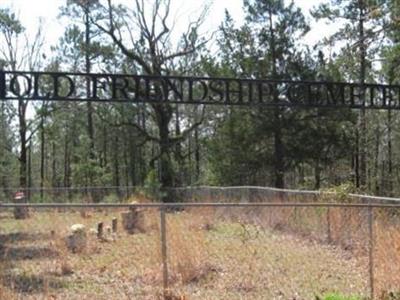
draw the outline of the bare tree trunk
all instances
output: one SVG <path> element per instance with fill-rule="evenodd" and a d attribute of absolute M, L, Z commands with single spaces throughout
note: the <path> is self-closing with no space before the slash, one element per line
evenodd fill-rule
<path fill-rule="evenodd" d="M 196 128 L 194 133 L 195 137 L 195 159 L 196 181 L 198 181 L 200 177 L 200 150 L 199 135 L 198 128 Z"/>
<path fill-rule="evenodd" d="M 128 137 L 128 143 L 129 159 L 129 163 L 130 181 L 132 186 L 136 186 L 137 182 L 137 165 L 136 161 L 138 154 L 138 146 L 137 148 L 132 137 Z"/>
<path fill-rule="evenodd" d="M 355 184 L 358 189 L 360 186 L 360 163 L 359 165 L 360 159 L 360 143 L 359 132 L 358 128 L 355 128 L 356 138 L 356 143 L 354 159 L 355 180 Z"/>
<path fill-rule="evenodd" d="M 280 188 L 284 188 L 284 147 L 282 139 L 281 118 L 280 111 L 280 107 L 274 107 L 274 167 L 275 183 L 275 187 Z M 271 37 L 270 40 L 272 67 L 272 78 L 276 79 L 277 75 L 277 71 L 276 67 L 277 63 L 277 59 L 275 45 L 275 32 L 273 26 L 272 14 L 272 10 L 270 8 L 269 13 L 269 29 Z M 273 94 L 274 102 L 278 102 L 278 91 L 274 90 Z"/>
<path fill-rule="evenodd" d="M 27 140 L 27 132 L 26 113 L 27 103 L 22 100 L 18 100 L 18 114 L 19 126 L 20 148 L 19 163 L 20 169 L 19 180 L 20 188 L 24 189 L 28 189 L 27 175 L 27 171 L 28 164 L 27 159 L 27 153 L 28 149 L 27 145 L 28 141 Z M 16 219 L 25 219 L 29 217 L 29 212 L 28 208 L 18 207 L 14 209 L 14 215 Z"/>
<path fill-rule="evenodd" d="M 128 135 L 127 135 L 125 131 L 124 147 L 123 156 L 124 161 L 125 179 L 125 186 L 129 186 L 130 178 L 131 173 L 129 169 L 129 162 L 128 158 L 129 156 L 128 152 L 129 150 L 129 146 L 128 141 L 130 140 Z"/>
<path fill-rule="evenodd" d="M 305 172 L 303 163 L 301 163 L 300 165 L 299 163 L 298 170 L 298 177 L 299 175 L 298 181 L 298 185 L 302 187 L 305 185 Z"/>
<path fill-rule="evenodd" d="M 187 181 L 186 185 L 190 185 L 189 186 L 192 184 L 193 172 L 193 168 L 192 170 L 193 165 L 192 160 L 192 134 L 190 134 L 188 138 L 188 150 L 187 161 L 188 171 L 186 175 Z"/>
<path fill-rule="evenodd" d="M 63 183 L 64 187 L 70 187 L 70 152 L 69 141 L 67 135 L 66 136 L 64 143 L 64 178 Z"/>
<path fill-rule="evenodd" d="M 42 201 L 43 199 L 43 192 L 45 177 L 45 141 L 44 122 L 44 117 L 42 114 L 40 122 L 40 147 L 41 151 L 40 162 L 40 197 Z"/>
<path fill-rule="evenodd" d="M 378 195 L 380 194 L 380 190 L 379 173 L 379 153 L 380 149 L 379 148 L 380 140 L 379 125 L 376 129 L 375 136 L 376 141 L 375 146 L 375 155 L 374 174 L 375 190 L 375 194 Z"/>
<path fill-rule="evenodd" d="M 119 143 L 118 134 L 115 134 L 114 147 L 113 151 L 114 153 L 114 183 L 116 187 L 120 186 L 120 181 L 119 158 L 118 151 Z"/>
<path fill-rule="evenodd" d="M 183 181 L 184 160 L 182 158 L 182 146 L 180 142 L 177 142 L 175 146 L 175 160 L 177 161 L 178 165 L 178 170 L 176 178 L 176 185 L 178 186 L 182 185 Z M 175 104 L 175 134 L 176 136 L 180 136 L 181 132 L 180 125 L 180 117 L 179 106 Z"/>
<path fill-rule="evenodd" d="M 20 177 L 19 181 L 21 189 L 22 188 L 27 188 L 27 135 L 26 112 L 26 108 L 27 104 L 22 100 L 19 100 L 18 103 L 19 130 L 20 144 L 21 142 L 20 149 L 20 154 L 19 158 L 20 166 Z"/>
<path fill-rule="evenodd" d="M 359 0 L 360 9 L 359 24 L 359 32 L 360 54 L 360 86 L 361 84 L 360 93 L 360 99 L 361 103 L 365 103 L 365 90 L 364 83 L 365 85 L 366 63 L 366 46 L 365 42 L 364 21 L 365 15 L 364 0 Z M 360 139 L 359 149 L 360 159 L 360 186 L 365 187 L 367 180 L 367 160 L 366 156 L 367 138 L 366 113 L 364 106 L 360 111 L 359 117 Z"/>
<path fill-rule="evenodd" d="M 282 140 L 281 124 L 279 108 L 275 107 L 274 110 L 274 154 L 275 162 L 274 160 L 275 182 L 275 187 L 280 188 L 284 188 L 284 148 Z"/>
<path fill-rule="evenodd" d="M 147 174 L 147 166 L 145 162 L 146 157 L 145 157 L 143 149 L 145 146 L 143 145 L 139 147 L 138 148 L 138 155 L 137 160 L 139 164 L 139 174 L 140 172 L 139 180 L 139 184 L 143 184 Z M 138 117 L 138 122 L 145 131 L 146 129 L 146 116 L 145 107 L 143 103 L 142 105 L 140 105 Z"/>
<path fill-rule="evenodd" d="M 32 144 L 33 143 L 29 142 L 28 151 L 28 187 L 29 187 L 27 195 L 27 200 L 30 201 L 31 199 L 31 195 L 32 179 Z"/>
<path fill-rule="evenodd" d="M 93 109 L 91 101 L 86 101 L 87 109 L 87 126 L 89 142 L 89 158 L 92 164 L 94 162 L 95 158 L 94 130 L 93 121 Z M 89 47 L 91 42 L 90 37 L 90 23 L 89 8 L 89 4 L 84 5 L 85 21 L 85 48 L 86 46 L 85 53 L 85 72 L 90 74 L 91 68 L 91 63 L 90 58 Z M 89 99 L 91 92 L 90 84 L 90 80 L 91 79 L 87 78 L 86 83 L 86 94 Z M 93 175 L 92 172 L 89 176 L 89 185 L 93 187 Z"/>
<path fill-rule="evenodd" d="M 6 145 L 2 144 L 4 146 L 0 147 L 0 165 L 1 169 L 0 180 L 0 184 L 3 189 L 6 189 L 8 186 L 8 178 L 6 170 L 6 159 L 5 153 Z M 0 139 L 4 141 L 6 141 L 7 136 L 6 132 L 6 128 L 5 123 L 6 125 L 5 106 L 5 102 L 1 100 L 1 120 L 0 118 L 1 123 L 0 134 L 1 134 Z"/>
<path fill-rule="evenodd" d="M 319 159 L 318 158 L 315 162 L 314 171 L 315 182 L 314 186 L 315 190 L 319 190 L 321 186 L 321 168 Z"/>
<path fill-rule="evenodd" d="M 392 152 L 392 114 L 390 108 L 388 111 L 388 159 L 388 174 L 387 178 L 388 182 L 388 186 L 389 194 L 392 195 L 393 195 L 393 171 Z"/>
<path fill-rule="evenodd" d="M 102 156 L 102 160 L 101 164 L 103 168 L 107 168 L 108 160 L 108 155 L 107 151 L 108 145 L 107 143 L 108 139 L 108 133 L 107 128 L 105 125 L 103 128 L 103 135 Z"/>
<path fill-rule="evenodd" d="M 55 141 L 52 141 L 52 185 L 53 187 L 57 187 L 57 171 L 56 150 L 56 146 Z"/>
<path fill-rule="evenodd" d="M 159 145 L 160 147 L 160 176 L 162 188 L 164 189 L 172 187 L 174 182 L 173 177 L 174 176 L 171 162 L 170 147 L 170 139 L 169 124 L 171 120 L 172 114 L 172 110 L 170 105 L 158 104 L 154 105 L 156 114 L 157 123 L 159 131 L 160 141 Z M 169 197 L 168 193 L 164 193 L 164 197 L 163 202 L 170 202 L 173 200 Z"/>

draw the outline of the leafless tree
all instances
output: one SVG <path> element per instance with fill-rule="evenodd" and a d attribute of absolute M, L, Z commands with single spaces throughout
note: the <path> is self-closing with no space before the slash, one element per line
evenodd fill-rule
<path fill-rule="evenodd" d="M 170 75 L 177 71 L 175 67 L 180 60 L 189 60 L 191 68 L 195 68 L 195 64 L 199 62 L 198 54 L 203 50 L 209 39 L 201 36 L 199 29 L 205 20 L 209 7 L 205 6 L 196 19 L 190 22 L 181 36 L 179 42 L 175 42 L 173 35 L 177 23 L 174 19 L 170 25 L 171 13 L 171 0 L 160 0 L 152 1 L 152 6 L 143 0 L 135 0 L 132 9 L 120 6 L 113 6 L 110 0 L 103 7 L 103 20 L 93 22 L 100 30 L 110 38 L 131 65 L 130 72 L 134 71 L 149 75 Z M 170 129 L 175 109 L 169 103 L 152 103 L 151 108 L 151 113 L 156 124 L 158 135 L 154 136 L 150 131 L 141 124 L 133 122 L 128 123 L 148 138 L 159 145 L 159 154 L 151 161 L 160 160 L 160 180 L 163 187 L 171 187 L 174 183 L 174 172 L 171 160 L 171 152 L 175 144 L 181 142 L 194 130 L 201 124 L 203 114 L 183 130 L 178 130 L 178 135 L 172 136 Z M 154 87 L 155 92 L 163 100 L 165 92 L 161 83 Z M 163 82 L 169 86 L 174 86 L 173 81 Z M 179 72 L 185 72 L 182 68 Z"/>
<path fill-rule="evenodd" d="M 42 50 L 44 43 L 44 38 L 41 24 L 32 39 L 27 36 L 24 28 L 14 13 L 6 9 L 0 11 L 0 26 L 1 38 L 4 42 L 1 43 L 0 52 L 0 58 L 4 63 L 4 68 L 12 71 L 23 70 L 35 70 L 40 66 L 42 58 Z M 18 134 L 20 145 L 18 157 L 20 166 L 19 183 L 21 188 L 26 188 L 28 184 L 27 178 L 28 172 L 27 166 L 28 164 L 28 155 L 29 145 L 34 134 L 37 128 L 33 128 L 34 120 L 28 120 L 27 115 L 29 103 L 27 100 L 17 99 L 17 106 Z M 22 84 L 17 86 L 20 90 L 24 88 Z"/>

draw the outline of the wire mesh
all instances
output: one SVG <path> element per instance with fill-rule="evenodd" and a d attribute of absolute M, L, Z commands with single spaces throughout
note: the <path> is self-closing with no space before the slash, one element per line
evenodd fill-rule
<path fill-rule="evenodd" d="M 25 204 L 3 203 L 0 207 L 0 299 L 34 299 L 49 298 L 76 299 L 80 298 L 95 299 L 311 299 L 332 293 L 378 299 L 396 299 L 400 284 L 400 235 L 399 206 L 396 199 L 381 199 L 362 196 L 348 195 L 337 203 L 336 195 L 307 192 L 287 191 L 251 187 L 235 188 L 202 188 L 174 189 L 175 204 L 150 203 L 128 204 L 135 199 L 134 190 L 115 203 L 78 203 L 28 204 L 29 218 L 15 220 L 15 211 Z M 80 223 L 84 226 L 85 240 L 71 241 Z M 59 202 L 56 196 L 52 202 Z"/>
<path fill-rule="evenodd" d="M 52 209 L 30 209 L 30 218 L 15 221 L 12 210 L 3 211 L 0 215 L 0 299 L 49 299 L 54 296 L 58 299 L 79 299 L 83 297 L 87 299 L 155 299 L 162 293 L 162 288 L 159 222 L 157 209 L 147 208 L 133 214 L 136 218 L 134 226 L 129 227 L 129 214 L 134 213 L 128 209 L 92 208 L 71 209 L 67 208 Z M 84 225 L 84 231 L 79 232 L 80 225 Z M 99 224 L 103 224 L 101 233 L 99 233 Z"/>
<path fill-rule="evenodd" d="M 34 203 L 118 203 L 123 202 L 139 192 L 143 188 L 132 186 L 126 186 L 122 187 L 118 186 L 110 186 L 108 187 L 70 187 L 36 188 L 19 188 L 15 187 L 11 188 L 0 188 L 0 202 L 10 202 L 14 200 L 16 193 L 21 192 L 23 193 L 25 202 Z"/>
<path fill-rule="evenodd" d="M 167 234 L 169 277 L 170 288 L 177 295 L 194 299 L 313 299 L 326 293 L 339 291 L 345 295 L 354 295 L 365 296 L 369 295 L 368 256 L 368 233 L 364 230 L 365 220 L 360 217 L 366 213 L 366 209 L 357 209 L 338 208 L 332 211 L 331 238 L 328 242 L 326 218 L 326 209 L 310 207 L 259 207 L 192 207 L 181 212 L 167 215 Z M 357 229 L 340 223 L 346 218 Z"/>

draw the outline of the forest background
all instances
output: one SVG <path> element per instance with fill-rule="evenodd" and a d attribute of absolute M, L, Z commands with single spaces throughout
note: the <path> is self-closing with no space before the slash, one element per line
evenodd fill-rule
<path fill-rule="evenodd" d="M 58 188 L 62 187 L 125 186 L 158 185 L 162 187 L 205 185 L 254 185 L 310 189 L 347 185 L 359 191 L 377 195 L 400 196 L 400 118 L 397 110 L 376 110 L 275 108 L 177 105 L 165 103 L 140 104 L 51 102 L 19 100 L 12 102 L 0 101 L 0 191 L 16 187 Z M 216 20 L 212 3 L 204 1 L 189 17 L 177 13 L 179 1 L 167 0 L 116 2 L 109 0 L 67 0 L 55 9 L 65 28 L 55 40 L 53 28 L 48 25 L 26 26 L 18 14 L 16 6 L 0 5 L 0 67 L 5 70 L 91 72 L 155 75 L 180 75 L 267 79 L 308 80 L 368 83 L 400 84 L 400 2 L 396 0 L 321 0 L 311 7 L 302 1 L 262 0 L 243 0 L 242 20 L 236 21 L 227 9 L 221 20 Z M 87 82 L 80 82 L 76 85 L 83 91 L 90 89 Z M 52 41 L 46 40 L 46 31 L 52 32 Z"/>

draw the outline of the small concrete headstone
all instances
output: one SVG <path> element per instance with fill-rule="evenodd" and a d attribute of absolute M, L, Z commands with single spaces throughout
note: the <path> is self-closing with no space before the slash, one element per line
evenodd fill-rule
<path fill-rule="evenodd" d="M 89 234 L 92 235 L 98 236 L 97 235 L 97 229 L 93 228 L 90 228 L 89 230 Z"/>
<path fill-rule="evenodd" d="M 103 230 L 104 226 L 103 222 L 99 222 L 101 223 L 98 223 L 97 228 L 97 237 L 100 239 L 104 238 L 103 237 L 104 232 Z"/>
<path fill-rule="evenodd" d="M 118 220 L 117 218 L 113 218 L 112 221 L 112 232 L 115 233 L 117 232 L 118 228 Z"/>
<path fill-rule="evenodd" d="M 73 224 L 70 229 L 70 233 L 66 238 L 67 248 L 73 252 L 73 253 L 77 253 L 81 252 L 86 248 L 87 244 L 87 235 L 85 227 L 83 224 Z"/>
<path fill-rule="evenodd" d="M 27 207 L 15 207 L 14 210 L 14 215 L 15 219 L 25 219 L 29 218 L 30 214 L 29 213 L 29 208 Z M 26 202 L 25 193 L 23 192 L 16 192 L 14 196 L 14 202 L 17 203 L 24 203 Z"/>
<path fill-rule="evenodd" d="M 128 211 L 124 212 L 121 213 L 122 221 L 122 225 L 125 230 L 129 233 L 133 234 L 134 233 L 141 233 L 145 232 L 145 217 L 144 210 L 138 209 L 139 208 L 133 209 L 132 208 Z"/>

